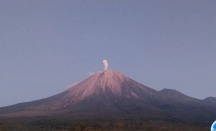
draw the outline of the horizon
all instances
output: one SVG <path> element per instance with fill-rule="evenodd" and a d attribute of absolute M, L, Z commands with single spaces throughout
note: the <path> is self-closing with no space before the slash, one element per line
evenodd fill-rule
<path fill-rule="evenodd" d="M 107 60 L 108 69 L 116 70 L 124 74 L 130 78 L 157 91 L 167 88 L 176 90 L 188 96 L 199 99 L 204 99 L 208 97 L 216 97 L 215 93 L 216 63 L 215 59 L 216 53 L 216 25 L 215 9 L 216 1 L 212 0 L 206 1 L 199 0 L 195 1 L 140 1 L 96 1 L 92 0 L 86 1 L 63 1 L 54 0 L 42 1 L 44 0 L 32 1 L 22 0 L 20 1 L 2 1 L 0 5 L 0 14 L 1 18 L 0 25 L 0 70 L 1 74 L 0 79 L 0 107 L 46 98 L 64 91 L 71 85 L 74 85 L 84 80 L 99 70 L 103 71 L 103 60 Z"/>

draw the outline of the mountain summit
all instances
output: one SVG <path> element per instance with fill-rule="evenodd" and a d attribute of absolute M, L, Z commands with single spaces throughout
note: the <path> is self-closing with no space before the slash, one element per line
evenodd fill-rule
<path fill-rule="evenodd" d="M 99 71 L 89 78 L 73 87 L 67 90 L 67 94 L 64 97 L 64 99 L 69 99 L 74 103 L 75 103 L 84 99 L 92 95 L 95 96 L 100 95 L 107 98 L 108 99 L 112 99 L 114 98 L 119 99 L 126 98 L 131 99 L 133 98 L 140 99 L 146 95 L 148 94 L 149 96 L 157 93 L 158 92 L 154 90 L 142 85 L 127 77 L 123 74 L 119 72 L 112 70 L 108 70 L 103 72 Z"/>
<path fill-rule="evenodd" d="M 149 115 L 153 116 L 173 114 L 172 115 L 190 115 L 194 114 L 195 115 L 201 112 L 215 113 L 216 106 L 215 105 L 215 99 L 199 100 L 185 95 L 175 90 L 165 89 L 161 91 L 157 91 L 141 84 L 135 81 L 121 73 L 117 71 L 112 70 L 108 70 L 104 72 L 100 71 L 89 77 L 89 78 L 78 84 L 59 94 L 43 99 L 35 101 L 23 103 L 18 104 L 6 107 L 0 108 L 0 116 L 33 116 L 62 115 L 70 115 L 78 117 L 82 116 L 83 117 L 95 116 L 96 117 L 107 116 L 109 117 L 113 115 L 116 117 L 121 116 L 145 117 Z"/>

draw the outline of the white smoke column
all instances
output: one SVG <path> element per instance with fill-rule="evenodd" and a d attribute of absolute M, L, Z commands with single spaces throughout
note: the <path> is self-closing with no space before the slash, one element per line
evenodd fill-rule
<path fill-rule="evenodd" d="M 107 60 L 103 60 L 104 70 L 107 70 L 108 68 L 108 64 Z"/>

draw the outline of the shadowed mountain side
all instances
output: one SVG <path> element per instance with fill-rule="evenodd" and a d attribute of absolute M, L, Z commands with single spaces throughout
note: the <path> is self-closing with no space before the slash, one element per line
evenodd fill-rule
<path fill-rule="evenodd" d="M 174 101 L 177 105 L 177 103 L 180 104 L 187 105 L 192 106 L 190 105 L 198 106 L 203 103 L 199 103 L 201 102 L 199 99 L 193 98 L 189 96 L 185 95 L 178 91 L 171 89 L 163 89 L 160 91 L 159 92 L 166 96 L 167 99 L 169 99 L 169 101 Z"/>
<path fill-rule="evenodd" d="M 197 99 L 186 95 L 178 91 L 171 89 L 162 89 L 162 90 L 158 92 L 160 92 L 166 96 L 168 98 L 177 102 L 177 101 L 183 103 L 195 104 L 200 105 L 215 105 L 216 107 L 216 98 L 214 97 L 209 97 L 203 100 Z"/>
<path fill-rule="evenodd" d="M 215 107 L 216 107 L 216 98 L 214 97 L 208 97 L 205 99 L 201 101 L 207 105 L 211 105 Z"/>
<path fill-rule="evenodd" d="M 178 100 L 184 102 L 199 102 L 199 100 L 188 96 L 181 93 L 181 92 L 171 89 L 164 89 L 160 91 L 161 93 L 172 99 Z"/>
<path fill-rule="evenodd" d="M 17 112 L 21 113 L 22 112 L 31 112 L 32 114 L 32 111 L 43 111 L 52 109 L 52 107 L 55 107 L 55 103 L 58 103 L 62 96 L 63 96 L 67 93 L 65 92 L 58 94 L 50 97 L 38 100 L 27 102 L 19 103 L 14 105 L 3 107 L 0 108 L 0 115 L 3 114 L 17 113 Z M 44 114 L 43 112 L 42 114 Z"/>
<path fill-rule="evenodd" d="M 168 89 L 164 89 L 160 91 L 155 90 L 145 86 L 127 77 L 123 74 L 119 72 L 111 70 L 108 70 L 103 72 L 101 70 L 82 82 L 72 87 L 64 92 L 51 97 L 35 101 L 23 103 L 18 104 L 6 107 L 0 108 L 0 116 L 8 117 L 29 116 L 39 116 L 58 115 L 62 115 L 71 116 L 79 118 L 90 117 L 124 117 L 128 116 L 129 118 L 136 117 L 153 117 L 162 116 L 166 117 L 172 115 L 184 117 L 191 116 L 207 116 L 212 115 L 212 113 L 216 114 L 216 107 L 214 106 L 215 98 L 208 98 L 204 100 L 199 100 L 185 95 L 177 91 Z"/>
<path fill-rule="evenodd" d="M 183 111 L 182 109 L 186 110 L 184 112 L 189 115 L 195 115 L 197 113 L 198 117 L 200 114 L 205 115 L 203 114 L 208 115 L 216 112 L 216 102 L 214 98 L 207 98 L 204 100 L 197 99 L 186 95 L 178 91 L 171 89 L 162 89 L 162 90 L 158 92 L 160 92 L 166 96 L 170 101 L 174 101 L 176 106 L 176 104 L 179 105 L 177 110 L 181 109 L 180 110 L 179 112 Z"/>

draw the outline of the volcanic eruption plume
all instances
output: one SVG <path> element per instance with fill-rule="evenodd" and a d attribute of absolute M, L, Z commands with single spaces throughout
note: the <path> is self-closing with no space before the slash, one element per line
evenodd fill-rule
<path fill-rule="evenodd" d="M 106 71 L 108 68 L 108 64 L 107 60 L 103 60 L 104 70 Z"/>

